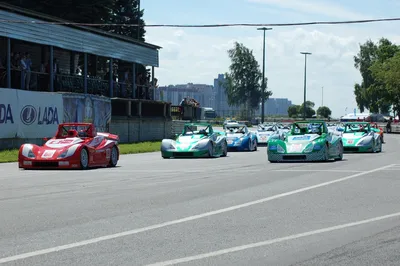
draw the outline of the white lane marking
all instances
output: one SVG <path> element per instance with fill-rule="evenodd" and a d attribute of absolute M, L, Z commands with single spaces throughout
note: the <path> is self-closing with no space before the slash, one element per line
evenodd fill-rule
<path fill-rule="evenodd" d="M 293 169 L 281 169 L 277 170 L 273 170 L 271 171 L 278 172 L 330 172 L 347 173 L 362 173 L 365 171 L 351 170 L 333 170 L 335 169 L 330 170 L 326 170 L 320 169 L 322 170 L 314 169 L 308 169 L 310 170 L 304 169 L 297 169 L 299 170 Z"/>
<path fill-rule="evenodd" d="M 277 199 L 322 187 L 341 182 L 351 179 L 383 170 L 392 166 L 391 164 L 386 166 L 356 174 L 330 181 L 311 186 L 279 194 L 269 197 L 233 206 L 221 209 L 187 217 L 162 223 L 146 227 L 131 230 L 114 234 L 107 235 L 73 243 L 40 250 L 29 252 L 7 257 L 0 258 L 0 264 L 46 254 L 60 251 L 93 244 L 104 241 L 119 238 L 136 234 L 169 226 L 191 221 L 215 215 L 232 211 L 267 202 Z"/>
<path fill-rule="evenodd" d="M 321 229 L 306 232 L 283 237 L 260 242 L 253 243 L 249 244 L 220 250 L 182 258 L 166 261 L 156 263 L 147 265 L 148 266 L 163 266 L 172 265 L 198 260 L 214 257 L 245 250 L 274 244 L 286 241 L 293 240 L 306 237 L 329 232 L 335 231 L 347 228 L 361 225 L 380 221 L 400 216 L 400 212 L 368 219 L 350 223 L 339 225 Z"/>

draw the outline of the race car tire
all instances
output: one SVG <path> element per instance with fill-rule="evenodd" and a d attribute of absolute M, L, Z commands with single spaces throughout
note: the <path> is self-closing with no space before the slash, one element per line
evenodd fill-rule
<path fill-rule="evenodd" d="M 324 161 L 328 161 L 329 159 L 329 147 L 327 143 L 325 149 L 323 160 Z"/>
<path fill-rule="evenodd" d="M 338 161 L 342 161 L 343 159 L 343 152 L 344 148 L 343 150 L 343 145 L 341 141 L 339 144 L 340 149 L 339 153 L 339 157 L 334 160 Z"/>
<path fill-rule="evenodd" d="M 252 141 L 253 140 L 249 139 L 248 144 L 248 151 L 253 151 L 253 148 Z"/>
<path fill-rule="evenodd" d="M 382 152 L 382 142 L 380 142 L 379 145 L 378 152 L 377 150 L 378 153 Z"/>
<path fill-rule="evenodd" d="M 254 147 L 254 151 L 257 151 L 258 149 L 257 141 L 255 141 Z"/>
<path fill-rule="evenodd" d="M 116 166 L 118 162 L 118 150 L 114 145 L 111 151 L 109 166 L 112 167 L 116 167 Z"/>
<path fill-rule="evenodd" d="M 225 140 L 222 145 L 222 153 L 221 157 L 226 157 L 228 152 L 227 142 Z"/>
<path fill-rule="evenodd" d="M 89 157 L 88 152 L 86 148 L 83 148 L 80 153 L 80 161 L 81 169 L 84 170 L 88 169 L 89 163 Z"/>
<path fill-rule="evenodd" d="M 209 142 L 208 147 L 208 157 L 212 158 L 213 156 L 214 158 L 214 146 L 212 142 Z"/>

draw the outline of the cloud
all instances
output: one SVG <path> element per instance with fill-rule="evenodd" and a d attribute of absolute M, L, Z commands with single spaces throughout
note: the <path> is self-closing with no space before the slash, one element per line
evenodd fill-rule
<path fill-rule="evenodd" d="M 266 44 L 266 75 L 269 81 L 267 86 L 274 92 L 272 97 L 281 98 L 288 98 L 296 104 L 300 104 L 303 100 L 304 57 L 299 52 L 308 51 L 313 53 L 308 59 L 307 78 L 307 99 L 315 102 L 317 108 L 322 104 L 322 87 L 324 87 L 324 104 L 331 108 L 334 116 L 344 115 L 345 109 L 352 110 L 356 107 L 353 91 L 354 84 L 361 81 L 360 73 L 354 68 L 354 57 L 359 49 L 359 44 L 370 38 L 375 41 L 384 36 L 395 42 L 400 42 L 400 37 L 388 31 L 389 27 L 380 24 L 375 27 L 370 25 L 330 26 L 321 26 L 277 28 L 267 33 Z M 229 69 L 230 62 L 227 52 L 233 45 L 235 41 L 240 42 L 252 49 L 257 60 L 262 66 L 262 33 L 252 29 L 201 29 L 147 28 L 147 41 L 164 47 L 160 50 L 160 68 L 155 69 L 160 85 L 183 84 L 191 82 L 196 83 L 213 84 L 213 80 L 220 73 L 226 73 Z"/>
<path fill-rule="evenodd" d="M 332 2 L 323 1 L 317 0 L 312 1 L 308 0 L 248 0 L 249 2 L 256 3 L 266 4 L 277 7 L 294 10 L 300 12 L 310 14 L 315 14 L 337 18 L 344 19 L 358 20 L 363 19 L 367 19 L 371 17 L 369 17 L 349 10 L 339 5 Z"/>

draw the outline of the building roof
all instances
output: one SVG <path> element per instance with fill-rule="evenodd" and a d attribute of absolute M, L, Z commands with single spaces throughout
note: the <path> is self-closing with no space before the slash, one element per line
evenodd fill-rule
<path fill-rule="evenodd" d="M 36 12 L 24 9 L 1 2 L 0 3 L 0 19 L 5 21 L 0 29 L 0 36 L 8 37 L 14 39 L 45 45 L 50 45 L 64 49 L 79 52 L 93 54 L 100 56 L 108 57 L 141 64 L 158 67 L 159 63 L 158 51 L 161 47 L 124 36 L 110 33 L 94 28 L 75 25 L 66 25 L 39 23 L 16 23 L 12 21 L 26 21 L 47 22 L 70 23 L 72 22 Z"/>

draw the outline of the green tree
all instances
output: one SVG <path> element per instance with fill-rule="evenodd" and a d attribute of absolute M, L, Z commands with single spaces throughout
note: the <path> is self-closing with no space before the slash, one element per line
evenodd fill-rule
<path fill-rule="evenodd" d="M 83 23 L 103 23 L 106 18 L 110 15 L 110 11 L 112 7 L 114 0 L 65 0 L 61 1 L 47 0 L 8 0 L 7 3 L 13 5 L 52 16 L 66 20 L 74 22 Z"/>
<path fill-rule="evenodd" d="M 242 106 L 246 110 L 247 118 L 250 119 L 253 112 L 258 109 L 261 101 L 261 84 L 262 76 L 259 65 L 253 54 L 253 51 L 249 49 L 242 44 L 235 42 L 233 49 L 228 50 L 228 54 L 232 63 L 229 68 L 230 72 L 226 74 L 226 81 L 225 85 L 229 106 Z M 266 91 L 266 99 L 273 93 Z"/>
<path fill-rule="evenodd" d="M 73 22 L 82 23 L 89 23 L 98 24 L 102 23 L 109 24 L 137 24 L 140 17 L 139 39 L 143 41 L 145 34 L 143 16 L 143 10 L 138 11 L 138 0 L 65 0 L 61 1 L 47 0 L 9 0 L 7 3 L 21 7 L 25 9 L 31 10 Z M 95 27 L 109 32 L 131 37 L 137 40 L 137 35 L 138 27 L 128 26 L 109 26 Z"/>
<path fill-rule="evenodd" d="M 326 118 L 330 117 L 332 112 L 331 111 L 328 107 L 324 106 L 320 106 L 317 110 L 317 115 L 318 115 L 322 117 Z"/>
<path fill-rule="evenodd" d="M 288 116 L 292 118 L 295 118 L 299 116 L 299 111 L 301 107 L 300 105 L 291 105 L 288 109 Z"/>
<path fill-rule="evenodd" d="M 357 104 L 361 112 L 368 108 L 372 112 L 381 113 L 385 113 L 389 111 L 390 107 L 390 97 L 383 83 L 375 79 L 370 69 L 373 64 L 377 62 L 383 62 L 394 56 L 395 53 L 399 51 L 399 47 L 395 45 L 385 38 L 383 38 L 376 44 L 370 40 L 360 46 L 360 51 L 354 58 L 354 66 L 359 70 L 362 77 L 362 81 L 360 84 L 356 83 L 354 87 L 354 92 Z"/>
<path fill-rule="evenodd" d="M 310 101 L 306 101 L 305 106 L 306 118 L 310 118 L 316 114 L 315 110 L 313 109 L 315 105 L 315 103 Z M 303 117 L 304 107 L 304 102 L 300 107 L 298 111 L 299 116 Z"/>
<path fill-rule="evenodd" d="M 372 74 L 379 82 L 383 83 L 387 91 L 388 96 L 390 99 L 390 103 L 393 107 L 393 111 L 399 114 L 400 110 L 400 50 L 392 57 L 382 62 L 375 62 L 370 68 Z"/>
<path fill-rule="evenodd" d="M 145 31 L 144 27 L 145 23 L 143 19 L 143 10 L 139 10 L 139 0 L 113 0 L 112 9 L 107 19 L 105 19 L 105 23 L 112 24 L 138 24 L 139 22 L 140 27 L 126 26 L 106 26 L 102 28 L 109 32 L 126 36 L 136 39 L 138 39 L 138 28 L 139 30 L 139 40 L 144 41 Z"/>

